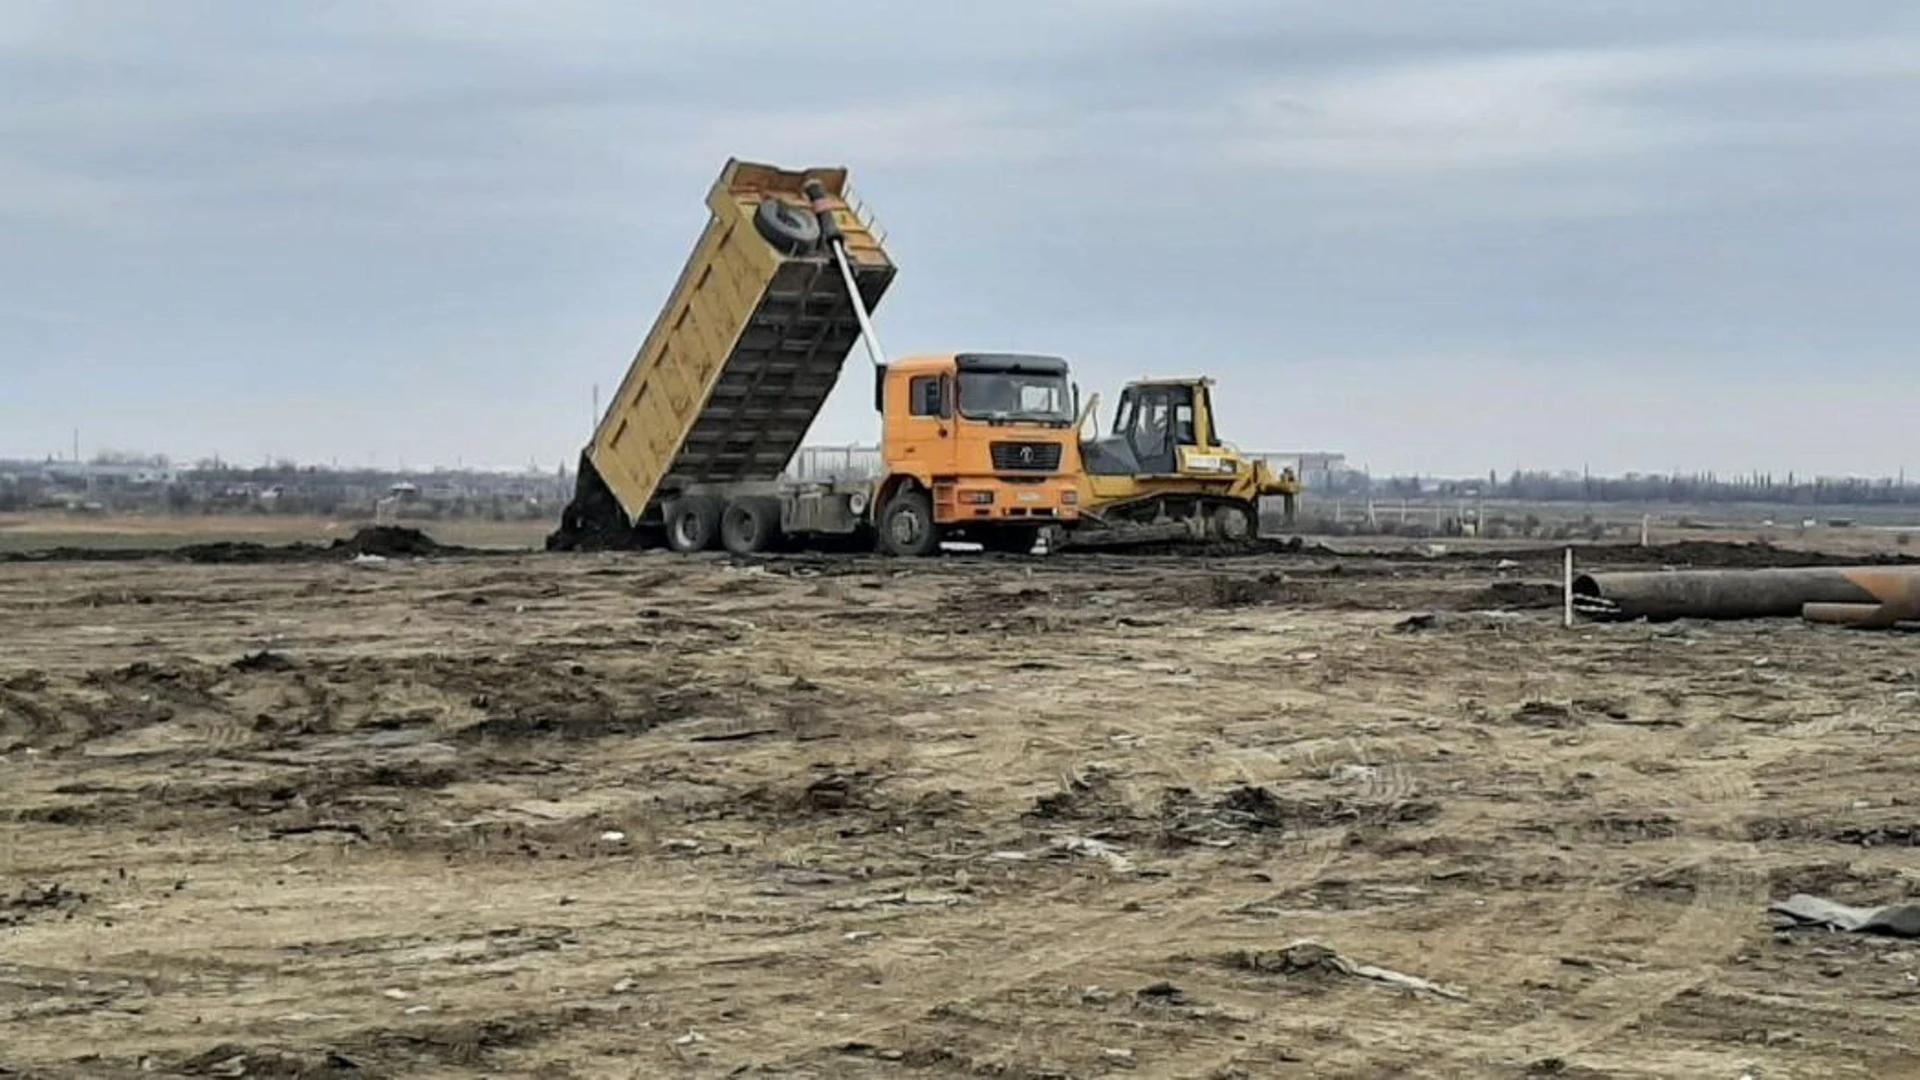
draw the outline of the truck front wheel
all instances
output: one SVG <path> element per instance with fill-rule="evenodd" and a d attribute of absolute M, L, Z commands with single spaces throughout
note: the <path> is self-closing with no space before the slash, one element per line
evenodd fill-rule
<path fill-rule="evenodd" d="M 883 551 L 891 556 L 922 557 L 936 553 L 940 543 L 939 530 L 934 521 L 931 500 L 925 491 L 915 489 L 900 492 L 889 501 L 882 513 L 879 523 L 879 539 Z"/>

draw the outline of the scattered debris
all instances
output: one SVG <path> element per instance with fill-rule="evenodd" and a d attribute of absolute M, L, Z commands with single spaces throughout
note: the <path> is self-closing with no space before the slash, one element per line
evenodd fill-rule
<path fill-rule="evenodd" d="M 270 650 L 262 650 L 247 654 L 236 660 L 230 665 L 233 670 L 244 672 L 278 672 L 291 670 L 296 667 L 293 661 L 281 654 Z"/>
<path fill-rule="evenodd" d="M 694 734 L 688 737 L 688 742 L 701 743 L 712 743 L 745 741 L 765 736 L 778 734 L 778 729 L 765 726 L 747 726 Z"/>
<path fill-rule="evenodd" d="M 865 772 L 850 774 L 833 772 L 810 783 L 805 789 L 804 798 L 808 806 L 818 810 L 845 810 L 854 800 L 855 793 L 866 787 L 870 778 Z"/>
<path fill-rule="evenodd" d="M 1632 717 L 1623 703 L 1610 699 L 1574 699 L 1567 701 L 1527 700 L 1514 710 L 1512 717 L 1518 723 L 1543 727 L 1563 727 L 1583 723 L 1594 717 L 1615 722 L 1628 722 Z"/>
<path fill-rule="evenodd" d="M 1806 894 L 1794 894 L 1786 900 L 1770 904 L 1769 910 L 1784 917 L 1787 925 L 1814 925 L 1851 933 L 1875 933 L 1906 937 L 1920 937 L 1920 902 L 1893 904 L 1876 907 L 1854 907 Z"/>
<path fill-rule="evenodd" d="M 1104 860 L 1117 873 L 1133 873 L 1136 868 L 1135 864 L 1117 848 L 1102 841 L 1078 836 L 1068 836 L 1054 840 L 1054 846 L 1058 849 L 1072 854 Z"/>
<path fill-rule="evenodd" d="M 1405 633 L 1442 629 L 1480 629 L 1507 630 L 1519 625 L 1523 616 L 1516 612 L 1486 610 L 1458 612 L 1435 611 L 1412 615 L 1397 622 L 1393 628 L 1396 632 Z"/>
<path fill-rule="evenodd" d="M 1313 940 L 1302 939 L 1273 952 L 1246 951 L 1230 957 L 1231 965 L 1250 971 L 1285 974 L 1325 973 L 1365 979 L 1454 1000 L 1465 1000 L 1466 992 L 1433 981 L 1381 967 L 1354 962 L 1331 948 Z"/>
<path fill-rule="evenodd" d="M 1187 995 L 1171 982 L 1160 981 L 1143 988 L 1136 993 L 1136 999 L 1170 1005 L 1180 1005 L 1189 1003 Z"/>
<path fill-rule="evenodd" d="M 75 910 L 90 899 L 89 895 L 66 887 L 57 882 L 42 886 L 26 885 L 16 895 L 0 899 L 0 928 L 22 924 L 38 913 L 65 910 L 69 919 Z"/>
<path fill-rule="evenodd" d="M 1136 1006 L 1169 1010 L 1189 1019 L 1207 1021 L 1221 1020 L 1238 1023 L 1250 1022 L 1254 1017 L 1246 1011 L 1219 1005 L 1197 1002 L 1184 991 L 1170 982 L 1160 981 L 1136 991 L 1134 998 Z"/>
<path fill-rule="evenodd" d="M 908 890 L 904 891 L 838 900 L 827 903 L 828 910 L 858 911 L 880 906 L 902 905 L 909 906 L 956 906 L 970 902 L 967 898 L 957 893 L 947 892 L 926 892 Z"/>
<path fill-rule="evenodd" d="M 360 841 L 367 841 L 371 838 L 364 826 L 353 822 L 324 821 L 306 824 L 284 826 L 271 829 L 268 834 L 271 838 L 279 839 L 290 836 L 326 833 L 338 833 L 349 836 Z"/>

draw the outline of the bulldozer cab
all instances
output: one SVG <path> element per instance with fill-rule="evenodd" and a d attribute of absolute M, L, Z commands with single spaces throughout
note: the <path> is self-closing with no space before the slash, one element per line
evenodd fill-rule
<path fill-rule="evenodd" d="M 1094 475 L 1177 475 L 1187 471 L 1190 455 L 1215 453 L 1219 445 L 1212 417 L 1209 379 L 1135 381 L 1124 388 L 1117 403 L 1111 433 L 1083 445 L 1084 468 Z"/>

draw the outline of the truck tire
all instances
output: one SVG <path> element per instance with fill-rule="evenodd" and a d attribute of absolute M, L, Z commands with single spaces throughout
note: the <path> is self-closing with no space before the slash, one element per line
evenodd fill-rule
<path fill-rule="evenodd" d="M 720 518 L 720 534 L 723 547 L 730 553 L 743 556 L 766 552 L 777 547 L 782 537 L 779 502 L 771 498 L 755 497 L 731 500 L 725 507 Z"/>
<path fill-rule="evenodd" d="M 889 500 L 878 522 L 879 543 L 882 551 L 890 555 L 905 557 L 924 557 L 937 553 L 941 539 L 940 531 L 934 521 L 931 499 L 925 491 L 916 488 L 900 491 Z"/>
<path fill-rule="evenodd" d="M 688 553 L 704 551 L 713 547 L 717 538 L 720 513 L 715 500 L 706 497 L 690 496 L 669 501 L 662 509 L 668 546 L 674 551 Z"/>
<path fill-rule="evenodd" d="M 815 250 L 821 239 L 819 222 L 810 211 L 770 196 L 763 199 L 756 209 L 753 221 L 757 233 L 778 251 L 788 255 L 799 255 Z"/>

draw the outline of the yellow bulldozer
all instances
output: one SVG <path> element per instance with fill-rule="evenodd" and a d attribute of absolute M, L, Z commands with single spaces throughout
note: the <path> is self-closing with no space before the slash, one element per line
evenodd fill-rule
<path fill-rule="evenodd" d="M 1291 468 L 1275 472 L 1262 460 L 1245 457 L 1219 438 L 1211 396 L 1212 379 L 1203 377 L 1140 379 L 1122 388 L 1109 434 L 1086 437 L 1083 430 L 1098 406 L 1098 394 L 1091 396 L 1081 414 L 1079 520 L 1064 531 L 1062 547 L 1087 547 L 1188 540 L 1239 543 L 1258 538 L 1262 498 L 1280 497 L 1286 522 L 1293 522 L 1301 484 Z"/>

